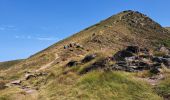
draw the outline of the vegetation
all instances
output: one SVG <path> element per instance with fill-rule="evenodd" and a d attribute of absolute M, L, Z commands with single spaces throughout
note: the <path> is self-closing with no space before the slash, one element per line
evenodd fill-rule
<path fill-rule="evenodd" d="M 158 86 L 155 87 L 155 91 L 161 96 L 165 98 L 167 98 L 167 100 L 170 98 L 170 72 L 168 69 L 168 73 L 167 71 L 163 73 L 167 73 L 165 75 L 166 75 L 164 79 L 164 80 L 161 81 Z"/>
<path fill-rule="evenodd" d="M 10 67 L 15 65 L 16 64 L 20 63 L 20 62 L 24 60 L 12 60 L 14 61 L 1 62 L 0 65 L 0 70 L 2 70 L 10 68 Z"/>

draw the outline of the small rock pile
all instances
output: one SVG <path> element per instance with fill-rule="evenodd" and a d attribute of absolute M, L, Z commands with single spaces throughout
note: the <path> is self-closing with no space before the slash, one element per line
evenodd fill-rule
<path fill-rule="evenodd" d="M 83 46 L 78 43 L 72 42 L 67 45 L 64 45 L 64 49 L 75 48 L 83 48 Z"/>

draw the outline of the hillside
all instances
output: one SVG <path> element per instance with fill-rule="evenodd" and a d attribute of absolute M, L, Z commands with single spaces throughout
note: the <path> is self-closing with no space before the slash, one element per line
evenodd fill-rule
<path fill-rule="evenodd" d="M 165 27 L 166 29 L 170 31 L 170 27 Z"/>
<path fill-rule="evenodd" d="M 15 65 L 16 64 L 20 63 L 20 62 L 24 60 L 14 60 L 12 61 L 0 62 L 0 70 L 4 70 L 10 68 L 10 67 Z"/>
<path fill-rule="evenodd" d="M 138 12 L 129 10 L 130 11 L 124 11 L 113 16 L 79 32 L 61 41 L 34 55 L 11 66 L 7 69 L 0 70 L 0 100 L 31 100 L 82 100 L 104 100 L 102 99 L 111 100 L 163 100 L 163 97 L 167 99 L 170 98 L 168 89 L 164 91 L 164 88 L 169 88 L 170 83 L 169 81 L 169 62 L 168 62 L 170 43 L 170 32 L 154 21 L 147 16 Z M 126 59 L 133 59 L 127 57 L 135 57 L 134 64 L 133 66 L 126 65 Z M 155 60 L 161 56 L 161 61 Z"/>

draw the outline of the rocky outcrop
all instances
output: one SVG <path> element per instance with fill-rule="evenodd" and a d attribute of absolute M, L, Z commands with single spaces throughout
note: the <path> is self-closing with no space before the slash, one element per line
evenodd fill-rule
<path fill-rule="evenodd" d="M 72 60 L 68 62 L 66 66 L 68 67 L 72 67 L 78 65 L 78 61 Z"/>
<path fill-rule="evenodd" d="M 96 55 L 95 54 L 91 54 L 86 56 L 85 56 L 83 60 L 82 59 L 82 63 L 85 63 L 90 61 L 94 59 L 95 59 Z"/>

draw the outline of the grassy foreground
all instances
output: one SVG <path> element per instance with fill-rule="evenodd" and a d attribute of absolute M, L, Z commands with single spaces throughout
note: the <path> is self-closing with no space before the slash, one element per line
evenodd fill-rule
<path fill-rule="evenodd" d="M 61 78 L 57 80 L 50 83 L 45 87 L 42 89 L 41 94 L 39 99 L 44 100 L 48 99 L 51 100 L 99 100 L 162 100 L 162 98 L 155 93 L 151 86 L 143 81 L 138 80 L 134 78 L 132 74 L 124 72 L 116 72 L 118 71 L 112 72 L 93 71 L 81 77 L 80 77 L 73 73 L 69 73 L 68 75 L 60 77 Z"/>

